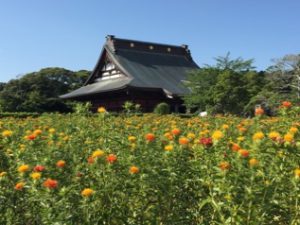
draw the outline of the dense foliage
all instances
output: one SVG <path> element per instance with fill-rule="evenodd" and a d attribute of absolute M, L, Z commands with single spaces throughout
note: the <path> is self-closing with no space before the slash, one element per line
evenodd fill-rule
<path fill-rule="evenodd" d="M 26 119 L 4 118 L 0 119 L 0 224 L 16 225 L 31 224 L 165 224 L 223 224 L 237 225 L 244 224 L 300 224 L 300 187 L 300 158 L 299 107 L 293 107 L 290 102 L 283 102 L 279 109 L 282 116 L 275 118 L 265 118 L 263 109 L 257 109 L 255 119 L 244 119 L 236 117 L 211 117 L 184 119 L 169 115 L 167 116 L 147 115 L 143 117 L 111 117 L 104 108 L 99 108 L 98 116 L 88 117 L 81 114 L 67 115 L 55 114 Z"/>
<path fill-rule="evenodd" d="M 62 112 L 70 111 L 70 106 L 69 106 L 57 97 L 81 86 L 88 76 L 89 72 L 84 70 L 76 72 L 71 71 L 61 68 L 46 68 L 36 72 L 27 74 L 18 79 L 12 80 L 5 84 L 0 84 L 0 110 L 7 112 L 51 112 L 55 111 Z"/>
<path fill-rule="evenodd" d="M 240 58 L 231 60 L 228 53 L 225 57 L 220 57 L 216 58 L 216 65 L 212 66 L 206 66 L 198 70 L 190 72 L 186 85 L 192 92 L 184 97 L 185 105 L 191 109 L 197 109 L 201 111 L 209 111 L 215 113 L 228 113 L 238 115 L 250 115 L 256 105 L 261 105 L 267 110 L 269 114 L 273 114 L 276 110 L 276 103 L 286 99 L 291 99 L 294 101 L 299 101 L 300 93 L 300 56 L 294 55 L 289 55 L 275 61 L 273 65 L 266 71 L 257 72 L 252 65 L 253 60 L 244 60 Z"/>

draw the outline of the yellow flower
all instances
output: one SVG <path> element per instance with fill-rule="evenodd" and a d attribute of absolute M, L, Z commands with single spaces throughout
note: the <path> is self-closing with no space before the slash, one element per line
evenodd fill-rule
<path fill-rule="evenodd" d="M 214 133 L 212 134 L 212 138 L 215 140 L 219 140 L 224 137 L 224 134 L 219 130 L 218 130 L 214 131 Z"/>
<path fill-rule="evenodd" d="M 263 139 L 264 137 L 264 133 L 262 132 L 256 132 L 253 136 L 252 138 L 254 141 Z"/>
<path fill-rule="evenodd" d="M 289 131 L 290 131 L 290 133 L 294 134 L 298 132 L 298 128 L 296 127 L 291 127 Z"/>
<path fill-rule="evenodd" d="M 23 173 L 29 170 L 29 165 L 25 164 L 23 165 L 21 165 L 18 169 L 19 172 L 22 173 Z"/>
<path fill-rule="evenodd" d="M 284 135 L 284 140 L 287 142 L 292 142 L 294 138 L 293 134 L 289 133 L 288 133 Z"/>
<path fill-rule="evenodd" d="M 48 131 L 49 133 L 53 134 L 57 131 L 53 128 L 50 128 Z"/>
<path fill-rule="evenodd" d="M 41 178 L 41 173 L 37 172 L 33 172 L 35 173 L 31 173 L 30 175 L 32 179 L 37 180 Z"/>
<path fill-rule="evenodd" d="M 195 134 L 190 132 L 190 133 L 187 134 L 187 136 L 188 138 L 193 140 L 195 138 Z"/>
<path fill-rule="evenodd" d="M 299 178 L 300 176 L 300 169 L 298 168 L 294 170 L 294 174 L 296 178 Z"/>
<path fill-rule="evenodd" d="M 172 151 L 173 150 L 173 146 L 171 145 L 166 145 L 164 148 L 165 151 Z"/>
<path fill-rule="evenodd" d="M 93 193 L 94 195 L 94 190 L 90 188 L 84 188 L 86 189 L 82 190 L 81 195 L 84 197 L 88 197 L 92 195 Z"/>
<path fill-rule="evenodd" d="M 104 155 L 104 151 L 103 151 L 99 149 L 95 150 L 92 154 L 92 158 L 98 158 Z"/>
<path fill-rule="evenodd" d="M 270 132 L 268 136 L 270 137 L 268 138 L 274 139 L 272 140 L 279 138 L 280 136 L 281 135 L 277 132 Z"/>
<path fill-rule="evenodd" d="M 244 136 L 240 136 L 236 139 L 239 141 L 244 141 L 245 139 L 245 137 Z"/>
<path fill-rule="evenodd" d="M 6 176 L 7 172 L 1 172 L 0 175 L 0 177 L 2 177 Z"/>
<path fill-rule="evenodd" d="M 12 136 L 13 132 L 10 130 L 6 130 L 2 132 L 2 136 L 4 137 L 8 137 Z"/>
<path fill-rule="evenodd" d="M 134 136 L 129 136 L 128 138 L 128 142 L 129 140 L 132 144 L 133 143 L 135 142 L 137 138 Z"/>
<path fill-rule="evenodd" d="M 107 110 L 103 107 L 100 107 L 97 109 L 98 113 L 105 113 L 106 111 Z"/>

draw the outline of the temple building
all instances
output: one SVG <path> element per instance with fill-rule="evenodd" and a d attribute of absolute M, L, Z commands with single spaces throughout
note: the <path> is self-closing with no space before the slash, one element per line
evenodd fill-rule
<path fill-rule="evenodd" d="M 130 101 L 136 104 L 140 104 L 143 112 L 152 112 L 155 107 L 158 103 L 165 102 L 170 105 L 172 111 L 185 111 L 181 97 L 190 91 L 184 84 L 187 78 L 187 73 L 192 70 L 199 68 L 192 58 L 187 45 L 178 46 L 138 41 L 134 40 L 120 39 L 108 34 L 95 68 L 82 87 L 59 97 L 66 99 L 78 101 L 90 101 L 95 109 L 103 105 L 108 111 L 120 111 L 124 102 Z"/>

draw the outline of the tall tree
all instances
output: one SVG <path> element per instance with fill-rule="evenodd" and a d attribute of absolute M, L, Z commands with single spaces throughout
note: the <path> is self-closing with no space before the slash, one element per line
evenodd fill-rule
<path fill-rule="evenodd" d="M 26 111 L 30 112 L 67 111 L 70 109 L 68 107 L 63 101 L 58 98 L 58 96 L 81 86 L 84 81 L 87 77 L 89 73 L 88 71 L 73 72 L 62 68 L 46 68 L 39 71 L 25 75 L 19 79 L 9 81 L 0 93 L 0 104 L 4 111 Z"/>

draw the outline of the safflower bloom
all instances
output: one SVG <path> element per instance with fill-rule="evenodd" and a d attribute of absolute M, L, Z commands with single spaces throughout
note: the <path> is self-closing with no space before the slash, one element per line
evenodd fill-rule
<path fill-rule="evenodd" d="M 213 143 L 212 138 L 208 138 L 210 137 L 206 138 L 204 137 L 200 139 L 200 144 L 204 145 L 205 147 L 209 147 L 213 145 Z"/>
<path fill-rule="evenodd" d="M 270 132 L 268 136 L 269 136 L 269 138 L 273 140 L 278 140 L 276 139 L 280 138 L 280 134 L 277 132 Z"/>
<path fill-rule="evenodd" d="M 132 143 L 136 142 L 136 139 L 138 139 L 134 136 L 129 136 L 128 139 L 128 141 Z"/>
<path fill-rule="evenodd" d="M 10 130 L 6 130 L 2 132 L 2 136 L 4 137 L 8 137 L 12 136 L 13 132 Z"/>
<path fill-rule="evenodd" d="M 260 116 L 264 114 L 264 109 L 261 107 L 257 107 L 255 110 L 255 116 Z"/>
<path fill-rule="evenodd" d="M 32 134 L 25 136 L 25 139 L 28 140 L 35 140 L 37 136 L 38 135 Z"/>
<path fill-rule="evenodd" d="M 25 184 L 24 182 L 20 182 L 15 185 L 15 190 L 22 190 L 24 188 Z"/>
<path fill-rule="evenodd" d="M 57 160 L 56 166 L 60 168 L 61 168 L 65 167 L 66 163 L 64 160 L 59 160 L 58 162 Z"/>
<path fill-rule="evenodd" d="M 190 132 L 190 133 L 187 134 L 187 137 L 190 139 L 195 139 L 196 135 L 195 134 Z"/>
<path fill-rule="evenodd" d="M 47 131 L 51 134 L 53 134 L 57 131 L 53 128 L 51 128 Z"/>
<path fill-rule="evenodd" d="M 44 180 L 43 186 L 47 188 L 52 189 L 57 188 L 58 184 L 58 181 L 50 178 L 48 178 L 45 182 Z"/>
<path fill-rule="evenodd" d="M 150 142 L 153 142 L 155 139 L 155 135 L 153 133 L 149 133 L 145 135 L 145 139 Z"/>
<path fill-rule="evenodd" d="M 131 166 L 129 170 L 130 175 L 131 174 L 135 174 L 139 173 L 139 168 L 135 166 Z"/>
<path fill-rule="evenodd" d="M 32 179 L 37 180 L 41 178 L 41 173 L 39 172 L 33 172 L 35 173 L 31 173 L 30 175 Z"/>
<path fill-rule="evenodd" d="M 291 127 L 289 131 L 290 133 L 294 134 L 298 132 L 298 128 L 296 127 Z"/>
<path fill-rule="evenodd" d="M 32 133 L 37 136 L 41 134 L 42 134 L 42 130 L 38 129 L 37 129 Z"/>
<path fill-rule="evenodd" d="M 172 151 L 173 149 L 173 145 L 166 145 L 164 148 L 165 151 Z"/>
<path fill-rule="evenodd" d="M 256 166 L 257 164 L 258 166 L 259 161 L 257 159 L 253 158 L 249 160 L 249 165 L 252 167 Z"/>
<path fill-rule="evenodd" d="M 94 195 L 94 190 L 90 188 L 86 188 L 81 191 L 81 195 L 84 197 L 88 197 L 92 195 L 93 193 Z"/>
<path fill-rule="evenodd" d="M 241 148 L 238 144 L 234 143 L 232 143 L 231 148 L 231 150 L 236 152 L 240 150 Z"/>
<path fill-rule="evenodd" d="M 95 150 L 92 154 L 92 158 L 98 158 L 104 155 L 104 151 L 99 149 Z"/>
<path fill-rule="evenodd" d="M 219 165 L 219 168 L 224 171 L 224 170 L 228 170 L 230 168 L 230 164 L 229 163 L 224 161 L 225 162 L 221 162 Z"/>
<path fill-rule="evenodd" d="M 288 142 L 292 142 L 294 138 L 294 135 L 290 133 L 288 133 L 284 135 L 284 141 Z"/>
<path fill-rule="evenodd" d="M 189 139 L 185 137 L 181 137 L 180 139 L 179 137 L 179 144 L 182 145 L 187 145 L 189 143 Z"/>
<path fill-rule="evenodd" d="M 212 134 L 212 138 L 215 140 L 219 140 L 224 137 L 224 134 L 219 130 L 218 130 L 214 131 L 214 133 Z"/>
<path fill-rule="evenodd" d="M 294 174 L 296 178 L 299 178 L 300 176 L 300 169 L 298 168 L 294 170 Z"/>
<path fill-rule="evenodd" d="M 112 164 L 113 163 L 117 161 L 117 156 L 113 154 L 109 154 L 106 159 L 108 163 Z"/>
<path fill-rule="evenodd" d="M 238 152 L 242 157 L 247 158 L 249 155 L 250 154 L 248 150 L 244 149 L 240 149 Z"/>
<path fill-rule="evenodd" d="M 286 108 L 290 108 L 292 105 L 293 104 L 289 101 L 283 101 L 282 103 L 282 107 Z"/>
<path fill-rule="evenodd" d="M 27 172 L 29 169 L 29 165 L 25 164 L 23 165 L 22 165 L 18 168 L 18 172 L 23 173 Z"/>
<path fill-rule="evenodd" d="M 106 111 L 105 107 L 99 107 L 97 110 L 98 113 L 106 113 Z"/>
<path fill-rule="evenodd" d="M 177 128 L 174 128 L 171 132 L 172 134 L 176 136 L 180 134 L 181 132 L 181 130 Z"/>
<path fill-rule="evenodd" d="M 255 141 L 260 140 L 264 138 L 264 133 L 262 132 L 256 132 L 252 137 L 253 140 Z"/>
<path fill-rule="evenodd" d="M 224 130 L 228 129 L 229 127 L 229 125 L 227 124 L 223 124 L 222 127 Z"/>
<path fill-rule="evenodd" d="M 41 172 L 45 170 L 45 167 L 41 165 L 36 165 L 33 170 L 36 172 Z"/>
<path fill-rule="evenodd" d="M 93 157 L 91 156 L 92 157 L 88 157 L 87 162 L 88 160 L 88 164 L 93 164 L 95 161 Z"/>
<path fill-rule="evenodd" d="M 7 172 L 3 172 L 5 171 L 1 172 L 0 173 L 0 177 L 2 177 L 6 176 Z"/>

